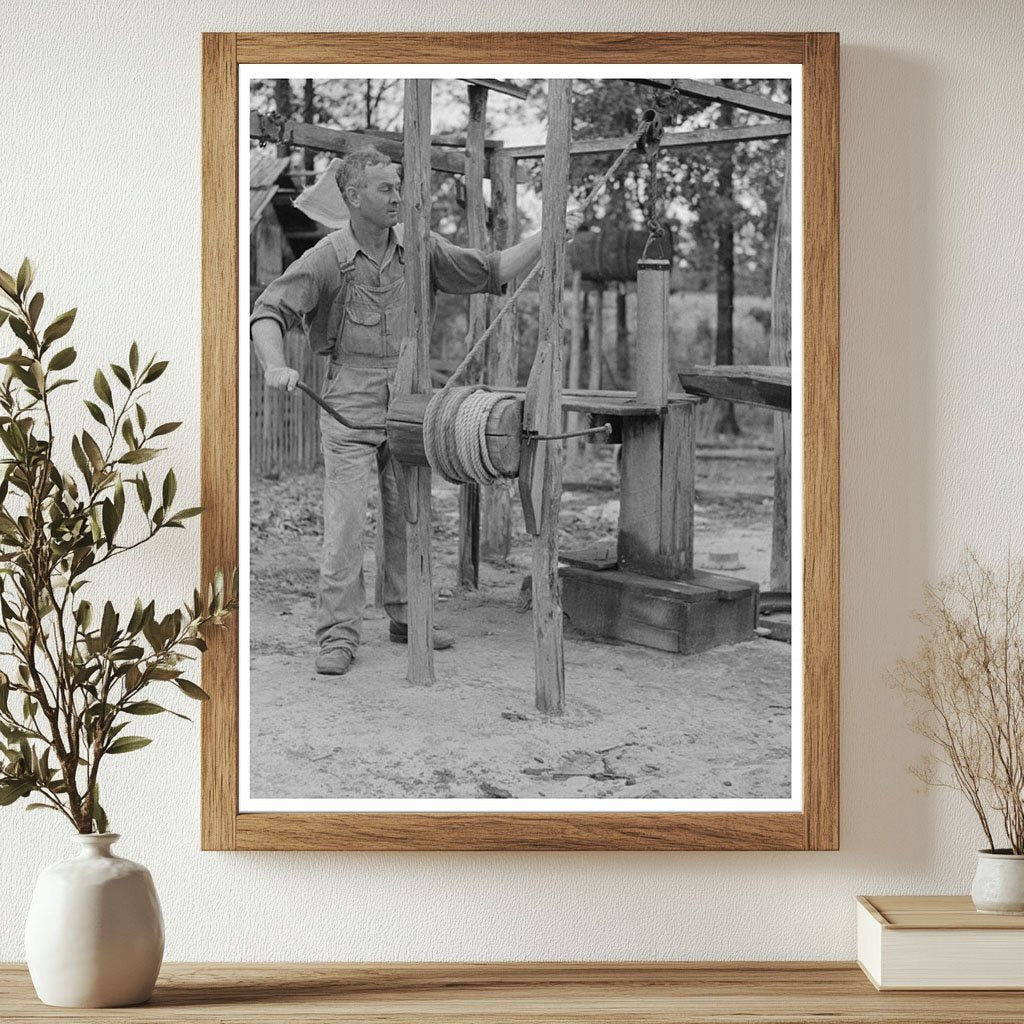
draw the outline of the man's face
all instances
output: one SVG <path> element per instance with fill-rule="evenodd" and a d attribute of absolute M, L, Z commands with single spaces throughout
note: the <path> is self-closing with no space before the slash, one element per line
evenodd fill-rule
<path fill-rule="evenodd" d="M 393 226 L 398 222 L 401 212 L 400 173 L 396 164 L 370 166 L 366 170 L 366 181 L 365 185 L 348 188 L 352 209 L 357 210 L 362 218 L 377 227 L 386 228 Z"/>

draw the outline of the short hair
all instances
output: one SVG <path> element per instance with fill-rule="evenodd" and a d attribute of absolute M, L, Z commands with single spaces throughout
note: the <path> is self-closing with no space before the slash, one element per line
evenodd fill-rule
<path fill-rule="evenodd" d="M 347 203 L 346 188 L 350 186 L 359 187 L 366 184 L 367 179 L 366 170 L 372 166 L 386 166 L 392 163 L 391 157 L 372 147 L 367 147 L 347 154 L 341 161 L 335 173 L 336 182 L 343 199 Z"/>

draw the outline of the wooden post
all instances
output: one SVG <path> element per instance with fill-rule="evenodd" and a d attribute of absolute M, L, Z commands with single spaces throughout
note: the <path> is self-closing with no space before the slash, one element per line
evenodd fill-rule
<path fill-rule="evenodd" d="M 565 216 L 568 192 L 572 89 L 572 79 L 551 79 L 548 83 L 548 119 L 543 174 L 542 233 L 541 256 L 544 267 L 540 279 L 538 351 L 529 377 L 523 429 L 541 434 L 559 433 L 561 424 L 562 342 L 562 299 L 564 268 Z M 528 528 L 534 534 L 532 586 L 536 693 L 536 709 L 548 714 L 561 714 L 564 706 L 564 667 L 562 637 L 562 607 L 559 587 L 557 535 L 562 481 L 561 444 L 541 441 L 525 443 L 520 485 Z M 531 509 L 537 520 L 531 523 Z"/>
<path fill-rule="evenodd" d="M 567 383 L 568 389 L 575 390 L 581 387 L 583 335 L 583 308 L 582 276 L 580 270 L 574 270 L 572 278 L 572 284 L 569 307 L 570 313 L 570 340 Z M 568 461 L 573 470 L 578 472 L 583 458 L 584 437 L 568 439 L 567 447 Z M 567 418 L 567 430 L 572 431 L 580 429 L 585 425 L 585 417 L 579 413 L 572 413 Z"/>
<path fill-rule="evenodd" d="M 492 159 L 492 179 L 493 245 L 499 251 L 516 243 L 518 235 L 518 215 L 516 203 L 516 167 L 514 159 L 503 156 L 499 150 Z M 500 485 L 484 488 L 482 499 L 481 546 L 484 557 L 498 561 L 506 561 L 510 551 L 513 517 L 512 496 L 508 487 Z M 518 328 L 516 310 L 509 310 L 486 345 L 485 381 L 493 386 L 516 385 L 518 381 Z M 506 286 L 509 293 L 514 291 L 517 282 L 511 281 Z"/>
<path fill-rule="evenodd" d="M 791 366 L 791 288 L 792 260 L 790 178 L 791 148 L 786 139 L 786 171 L 780 200 L 773 261 L 772 286 L 772 305 L 769 359 L 772 365 Z M 775 413 L 773 426 L 775 455 L 774 480 L 774 498 L 770 584 L 772 590 L 789 592 L 792 588 L 790 547 L 791 433 L 791 415 L 784 413 Z"/>
<path fill-rule="evenodd" d="M 483 191 L 485 130 L 488 89 L 478 85 L 469 85 L 469 119 L 466 142 L 466 212 L 469 246 L 475 248 L 487 248 L 486 213 Z M 479 582 L 480 528 L 480 487 L 475 482 L 460 485 L 459 507 L 458 582 L 461 587 L 477 589 Z M 484 331 L 487 323 L 487 295 L 474 294 L 469 297 L 469 307 L 466 343 L 467 350 Z"/>
<path fill-rule="evenodd" d="M 431 386 L 429 361 L 430 311 L 429 239 L 430 233 L 430 131 L 431 79 L 409 79 L 405 81 L 404 104 L 404 157 L 406 337 L 395 391 L 407 390 L 416 393 L 429 393 Z M 414 684 L 429 685 L 434 682 L 433 649 L 432 645 L 433 615 L 431 559 L 431 473 L 429 467 L 408 467 L 403 470 L 407 517 L 408 648 L 408 681 Z"/>
<path fill-rule="evenodd" d="M 591 304 L 589 320 L 589 345 L 588 390 L 600 390 L 602 382 L 601 378 L 603 355 L 604 312 L 604 286 L 599 283 L 591 293 Z"/>

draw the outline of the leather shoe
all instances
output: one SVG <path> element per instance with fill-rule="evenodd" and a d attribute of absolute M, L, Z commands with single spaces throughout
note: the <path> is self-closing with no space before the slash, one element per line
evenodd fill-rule
<path fill-rule="evenodd" d="M 333 648 L 320 651 L 316 659 L 316 670 L 318 674 L 339 676 L 346 674 L 353 660 L 352 652 L 344 648 Z"/>
<path fill-rule="evenodd" d="M 433 631 L 433 650 L 440 650 L 448 649 L 454 645 L 455 637 L 451 634 L 434 626 Z M 408 625 L 391 620 L 389 627 L 389 637 L 392 643 L 408 644 Z"/>

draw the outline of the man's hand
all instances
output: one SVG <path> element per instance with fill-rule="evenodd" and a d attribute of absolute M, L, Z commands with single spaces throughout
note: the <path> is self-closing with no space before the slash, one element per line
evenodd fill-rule
<path fill-rule="evenodd" d="M 267 387 L 278 390 L 294 391 L 300 378 L 298 371 L 285 366 L 269 368 L 265 371 L 265 382 Z"/>
<path fill-rule="evenodd" d="M 566 234 L 567 238 L 571 238 L 582 225 L 584 218 L 584 212 L 580 207 L 574 204 L 569 204 L 566 210 Z"/>

